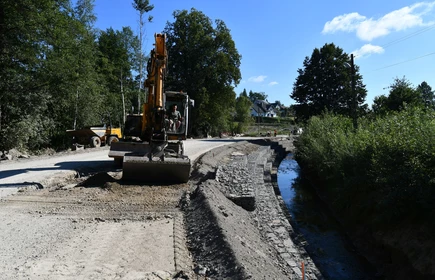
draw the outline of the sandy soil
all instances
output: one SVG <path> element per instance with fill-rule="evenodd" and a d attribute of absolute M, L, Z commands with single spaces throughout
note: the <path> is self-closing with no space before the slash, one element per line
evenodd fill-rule
<path fill-rule="evenodd" d="M 2 201 L 0 205 L 0 234 L 1 246 L 0 261 L 1 279 L 145 279 L 157 279 L 170 277 L 176 270 L 174 244 L 174 228 L 182 226 L 182 214 L 177 207 L 181 195 L 190 185 L 160 186 L 132 186 L 120 185 L 118 179 L 120 174 L 115 172 L 110 174 L 104 172 L 93 175 L 85 180 L 76 179 L 63 186 L 38 190 L 25 190 Z"/>

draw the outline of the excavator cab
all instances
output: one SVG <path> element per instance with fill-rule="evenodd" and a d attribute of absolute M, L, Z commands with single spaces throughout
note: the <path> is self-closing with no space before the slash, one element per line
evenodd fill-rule
<path fill-rule="evenodd" d="M 189 111 L 189 107 L 193 105 L 194 101 L 189 99 L 187 94 L 182 92 L 175 92 L 165 92 L 165 98 L 166 96 L 165 105 L 165 129 L 169 140 L 176 140 L 181 139 L 185 140 L 188 132 L 187 130 L 189 119 L 188 120 Z M 173 118 L 174 110 L 179 113 L 179 117 Z"/>

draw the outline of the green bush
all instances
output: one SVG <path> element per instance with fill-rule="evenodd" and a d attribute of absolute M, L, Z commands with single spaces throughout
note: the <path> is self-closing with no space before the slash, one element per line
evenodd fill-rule
<path fill-rule="evenodd" d="M 370 222 L 383 223 L 405 218 L 414 219 L 428 219 L 435 213 L 432 199 L 435 194 L 435 144 L 430 140 L 435 139 L 435 128 L 434 113 L 418 109 L 408 109 L 399 113 L 392 113 L 384 117 L 373 120 L 359 119 L 359 128 L 355 131 L 352 125 L 351 119 L 331 114 L 326 114 L 320 117 L 314 117 L 309 120 L 306 128 L 296 143 L 297 151 L 295 156 L 302 168 L 308 170 L 322 181 L 323 190 L 331 200 L 335 209 L 342 212 L 350 220 L 357 222 L 364 220 Z"/>

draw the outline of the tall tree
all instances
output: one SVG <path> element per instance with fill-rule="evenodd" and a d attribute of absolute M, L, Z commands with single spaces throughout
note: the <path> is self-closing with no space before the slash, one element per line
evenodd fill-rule
<path fill-rule="evenodd" d="M 60 11 L 69 8 L 67 1 L 42 0 L 20 0 L 14 1 L 0 0 L 0 81 L 0 129 L 0 150 L 4 151 L 13 147 L 24 148 L 36 148 L 42 145 L 48 145 L 50 133 L 56 125 L 49 113 L 49 105 L 51 98 L 47 79 L 42 73 L 47 63 L 47 52 L 55 47 L 51 42 L 59 33 L 58 25 L 65 19 Z"/>
<path fill-rule="evenodd" d="M 144 39 L 145 27 L 144 14 L 148 13 L 154 9 L 154 5 L 150 5 L 149 0 L 133 0 L 133 8 L 139 12 L 139 47 L 138 54 L 139 76 L 139 89 L 137 103 L 138 108 L 138 112 L 140 112 L 141 104 L 141 100 L 140 98 L 142 90 L 143 79 L 144 57 L 142 49 L 143 39 Z M 148 18 L 148 22 L 152 21 L 153 17 L 150 15 Z"/>
<path fill-rule="evenodd" d="M 423 81 L 422 83 L 418 85 L 416 90 L 420 95 L 423 101 L 423 102 L 427 108 L 435 108 L 435 99 L 434 92 L 431 87 L 426 83 L 428 82 Z"/>
<path fill-rule="evenodd" d="M 94 125 L 100 122 L 102 117 L 105 113 L 105 109 L 102 104 L 104 98 L 101 95 L 103 91 L 96 71 L 98 54 L 96 44 L 96 31 L 93 26 L 96 19 L 93 11 L 94 7 L 94 0 L 78 0 L 73 8 L 62 9 L 62 19 L 59 20 L 56 27 L 56 36 L 50 40 L 50 44 L 54 47 L 47 50 L 47 66 L 44 70 L 44 74 L 49 82 L 49 89 L 52 94 L 50 108 L 54 120 L 57 124 L 56 131 L 53 131 L 53 137 L 62 139 L 65 135 L 65 129 L 78 128 L 88 125 Z"/>
<path fill-rule="evenodd" d="M 358 112 L 362 109 L 367 93 L 365 86 L 362 81 L 362 77 L 359 73 L 359 68 L 356 64 L 352 70 L 350 57 L 340 48 L 332 44 L 326 44 L 320 49 L 316 48 L 310 57 L 305 58 L 303 64 L 303 68 L 298 69 L 298 75 L 293 87 L 293 91 L 290 96 L 297 103 L 294 107 L 297 119 L 305 120 L 314 115 L 319 115 L 325 110 L 332 111 L 337 113 L 351 116 L 354 108 L 354 97 L 356 97 Z M 355 92 L 352 91 L 352 74 L 355 82 L 354 86 Z"/>
<path fill-rule="evenodd" d="M 376 116 L 377 115 L 385 115 L 386 112 L 389 111 L 387 105 L 388 99 L 385 95 L 381 95 L 375 97 L 373 102 L 372 109 Z"/>
<path fill-rule="evenodd" d="M 236 99 L 235 110 L 236 114 L 235 115 L 235 119 L 238 123 L 237 130 L 236 128 L 236 133 L 242 133 L 245 129 L 252 121 L 251 113 L 252 103 L 250 99 L 246 96 L 242 94 Z"/>
<path fill-rule="evenodd" d="M 228 128 L 229 116 L 233 111 L 236 95 L 233 87 L 240 82 L 241 74 L 239 69 L 241 57 L 236 48 L 229 30 L 223 21 L 215 19 L 214 26 L 210 19 L 201 12 L 193 8 L 189 11 L 185 10 L 173 12 L 175 21 L 167 24 L 164 31 L 167 35 L 167 43 L 169 62 L 166 83 L 166 89 L 187 92 L 197 102 L 193 111 L 193 132 L 199 134 L 201 130 L 210 129 L 215 133 Z"/>
<path fill-rule="evenodd" d="M 131 108 L 132 104 L 136 104 L 134 100 L 137 96 L 131 93 L 137 93 L 135 89 L 133 76 L 132 74 L 134 59 L 139 41 L 137 37 L 133 33 L 130 27 L 123 27 L 122 31 L 116 31 L 110 28 L 105 31 L 102 31 L 98 39 L 98 46 L 100 53 L 99 64 L 99 68 L 106 91 L 105 107 L 109 110 L 113 120 L 123 123 L 125 122 L 125 108 Z"/>
<path fill-rule="evenodd" d="M 425 100 L 423 97 L 421 92 L 415 89 L 409 81 L 404 77 L 400 78 L 395 78 L 393 84 L 389 85 L 390 91 L 388 96 L 379 96 L 374 99 L 373 110 L 376 114 L 384 114 L 389 111 L 401 111 L 408 106 L 425 106 Z M 425 85 L 424 88 L 419 88 L 422 90 L 427 88 Z"/>
<path fill-rule="evenodd" d="M 267 100 L 267 96 L 268 97 L 264 92 L 253 92 L 251 89 L 249 92 L 249 100 L 250 98 L 251 102 L 255 102 L 257 100 Z"/>
<path fill-rule="evenodd" d="M 240 95 L 243 96 L 248 97 L 249 99 L 247 92 L 245 88 Z"/>

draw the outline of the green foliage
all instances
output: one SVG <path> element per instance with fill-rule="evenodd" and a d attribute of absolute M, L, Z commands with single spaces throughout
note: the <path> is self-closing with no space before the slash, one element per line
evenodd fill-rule
<path fill-rule="evenodd" d="M 154 5 L 150 4 L 149 1 L 150 0 L 134 0 L 133 3 L 133 8 L 141 13 L 147 13 L 153 10 L 154 9 Z"/>
<path fill-rule="evenodd" d="M 246 123 L 250 122 L 251 118 L 250 114 L 250 110 L 252 106 L 252 103 L 248 97 L 241 95 L 236 99 L 236 103 L 235 107 L 236 111 L 235 118 L 236 121 Z"/>
<path fill-rule="evenodd" d="M 257 100 L 266 100 L 268 96 L 263 92 L 253 92 L 251 89 L 249 92 L 249 100 L 250 98 L 251 102 L 255 102 Z"/>
<path fill-rule="evenodd" d="M 131 108 L 133 104 L 137 105 L 136 100 L 138 93 L 137 86 L 138 82 L 133 78 L 132 71 L 137 69 L 137 63 L 136 55 L 138 51 L 139 39 L 133 33 L 130 27 L 125 27 L 120 31 L 116 31 L 110 28 L 105 31 L 102 31 L 98 39 L 98 47 L 99 51 L 98 68 L 104 87 L 103 99 L 104 109 L 102 114 L 110 115 L 113 123 L 120 126 L 123 122 L 123 114 L 124 108 L 122 102 L 122 93 L 125 97 L 125 108 Z"/>
<path fill-rule="evenodd" d="M 249 98 L 245 95 L 241 94 L 236 100 L 235 107 L 235 111 L 233 116 L 233 120 L 230 121 L 233 122 L 232 130 L 233 134 L 235 133 L 240 134 L 246 131 L 247 127 L 252 123 L 252 117 L 250 116 L 250 112 L 252 105 L 252 103 Z"/>
<path fill-rule="evenodd" d="M 68 1 L 37 0 L 20 0 L 18 1 L 0 1 L 0 62 L 0 121 L 0 150 L 7 150 L 14 147 L 27 147 L 32 148 L 49 145 L 51 136 L 56 133 L 53 123 L 57 126 L 57 121 L 51 116 L 55 113 L 53 106 L 56 102 L 55 97 L 62 94 L 52 90 L 50 74 L 55 74 L 48 69 L 55 63 L 49 61 L 50 54 L 66 47 L 63 41 L 65 37 L 62 28 L 66 26 L 73 28 L 72 19 L 67 14 L 71 12 Z M 65 70 L 69 66 L 63 65 L 57 71 Z M 38 132 L 37 138 L 32 134 L 33 130 Z"/>
<path fill-rule="evenodd" d="M 101 119 L 109 114 L 117 119 L 122 111 L 119 100 L 119 75 L 115 70 L 121 69 L 126 72 L 124 76 L 125 92 L 132 92 L 131 88 L 132 81 L 131 72 L 134 49 L 137 39 L 127 27 L 121 32 L 114 32 L 114 45 L 108 47 L 107 34 L 103 32 L 101 40 L 97 39 L 97 33 L 93 26 L 96 18 L 93 12 L 94 0 L 79 0 L 73 8 L 68 0 L 57 1 L 51 0 L 26 0 L 10 1 L 0 0 L 0 74 L 0 146 L 0 151 L 15 148 L 34 150 L 47 147 L 60 148 L 69 143 L 64 130 L 100 123 Z"/>
<path fill-rule="evenodd" d="M 320 115 L 325 110 L 336 113 L 351 116 L 353 100 L 352 85 L 352 72 L 349 55 L 340 48 L 332 44 L 326 44 L 320 49 L 315 48 L 310 58 L 306 57 L 303 63 L 303 68 L 298 70 L 298 76 L 294 84 L 290 97 L 298 103 L 293 106 L 297 119 L 303 121 L 307 120 L 312 116 Z M 355 65 L 355 90 L 357 101 L 357 106 L 361 107 L 364 103 L 367 92 L 362 81 L 362 77 L 359 73 L 359 67 Z"/>
<path fill-rule="evenodd" d="M 394 111 L 399 111 L 403 110 L 408 107 L 422 107 L 433 108 L 433 92 L 428 84 L 424 82 L 415 89 L 409 81 L 404 77 L 402 79 L 395 78 L 393 84 L 389 86 L 390 91 L 388 96 L 383 95 L 375 97 L 372 109 L 375 115 L 384 115 L 389 112 Z"/>
<path fill-rule="evenodd" d="M 193 9 L 189 12 L 185 10 L 173 12 L 175 22 L 167 24 L 164 31 L 167 35 L 167 44 L 169 59 L 165 90 L 185 91 L 194 99 L 196 105 L 192 113 L 193 134 L 200 134 L 206 130 L 215 133 L 229 128 L 230 117 L 234 110 L 235 100 L 234 86 L 240 82 L 241 76 L 239 68 L 241 57 L 236 48 L 229 30 L 223 21 L 217 19 L 214 26 L 209 18 L 201 12 Z"/>
<path fill-rule="evenodd" d="M 435 109 L 435 97 L 434 92 L 430 86 L 424 81 L 419 85 L 417 86 L 416 90 L 421 97 L 425 106 L 425 107 Z"/>
<path fill-rule="evenodd" d="M 434 112 L 414 108 L 388 114 L 384 117 L 371 121 L 362 118 L 358 131 L 354 131 L 350 119 L 329 113 L 319 117 L 314 117 L 310 119 L 303 133 L 296 143 L 297 149 L 296 158 L 304 170 L 308 170 L 323 181 L 325 187 L 324 191 L 328 194 L 336 210 L 342 212 L 344 217 L 356 223 L 361 221 L 366 224 L 391 222 L 397 219 L 423 219 L 428 222 L 435 213 L 432 200 L 435 194 L 435 146 L 432 142 L 426 140 L 435 138 L 435 131 Z"/>
<path fill-rule="evenodd" d="M 255 117 L 255 122 L 257 123 L 274 124 L 279 123 L 281 122 L 282 118 L 274 117 Z"/>

